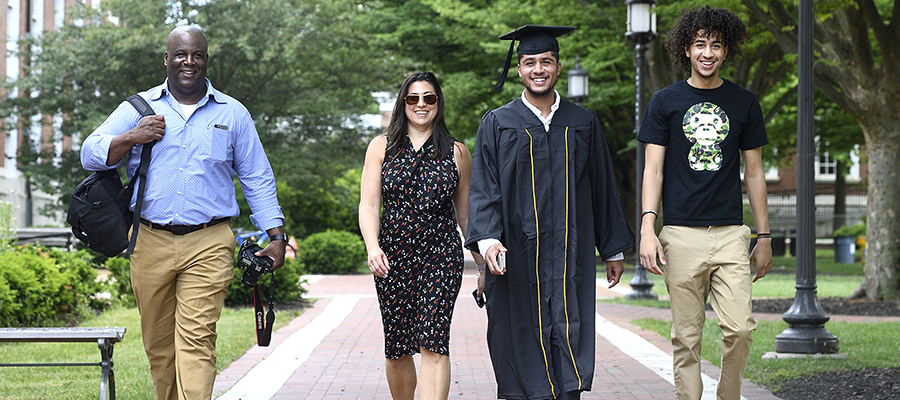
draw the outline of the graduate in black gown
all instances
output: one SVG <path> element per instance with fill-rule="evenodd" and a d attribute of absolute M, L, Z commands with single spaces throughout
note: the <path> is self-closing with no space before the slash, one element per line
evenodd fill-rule
<path fill-rule="evenodd" d="M 607 143 L 598 119 L 591 111 L 563 99 L 554 89 L 560 71 L 558 37 L 576 28 L 527 25 L 499 38 L 519 42 L 517 71 L 525 87 L 522 96 L 484 115 L 477 134 L 471 179 L 466 247 L 485 256 L 489 268 L 484 289 L 488 319 L 487 340 L 498 387 L 498 399 L 579 399 L 581 392 L 591 390 L 595 356 L 596 270 L 595 247 L 606 264 L 609 287 L 618 283 L 624 269 L 622 251 L 633 247 L 633 237 L 618 194 Z M 513 46 L 497 86 L 502 88 Z M 497 263 L 498 253 L 505 253 L 505 270 Z"/>

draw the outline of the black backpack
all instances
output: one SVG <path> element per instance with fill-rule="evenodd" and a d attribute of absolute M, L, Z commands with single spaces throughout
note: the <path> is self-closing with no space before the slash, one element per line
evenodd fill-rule
<path fill-rule="evenodd" d="M 110 257 L 117 256 L 127 249 L 128 254 L 132 254 L 136 240 L 146 182 L 146 174 L 152 148 L 155 142 L 150 142 L 143 146 L 140 166 L 134 179 L 124 188 L 117 169 L 95 172 L 77 185 L 72 194 L 67 215 L 67 221 L 72 227 L 73 234 L 89 248 Z M 156 114 L 143 98 L 135 94 L 126 99 L 145 117 Z M 137 216 L 132 215 L 128 208 L 134 189 L 133 184 L 136 178 L 139 184 L 136 206 Z M 128 235 L 129 225 L 133 227 L 130 241 Z"/>

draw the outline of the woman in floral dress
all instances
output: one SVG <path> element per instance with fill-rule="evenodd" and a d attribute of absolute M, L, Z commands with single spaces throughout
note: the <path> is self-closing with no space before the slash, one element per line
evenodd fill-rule
<path fill-rule="evenodd" d="M 368 251 L 368 265 L 374 276 L 384 328 L 385 369 L 393 399 L 412 399 L 417 391 L 420 400 L 448 398 L 450 380 L 449 337 L 452 314 L 461 283 L 463 267 L 462 241 L 457 225 L 465 232 L 468 210 L 467 203 L 471 158 L 468 148 L 449 134 L 444 118 L 444 101 L 439 83 L 432 72 L 415 72 L 402 83 L 387 132 L 373 139 L 368 147 L 362 177 L 359 213 L 360 228 Z M 422 354 L 421 370 L 417 373 L 413 357 L 417 352 Z M 484 264 L 479 255 L 474 255 L 478 264 Z"/>

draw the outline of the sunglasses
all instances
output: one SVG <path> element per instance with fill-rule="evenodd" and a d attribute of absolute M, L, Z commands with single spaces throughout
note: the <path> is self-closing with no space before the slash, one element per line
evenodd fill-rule
<path fill-rule="evenodd" d="M 409 95 L 405 97 L 406 103 L 408 105 L 414 105 L 418 104 L 420 97 L 422 97 L 427 105 L 435 105 L 438 99 L 438 96 L 434 94 L 425 94 L 423 95 Z"/>

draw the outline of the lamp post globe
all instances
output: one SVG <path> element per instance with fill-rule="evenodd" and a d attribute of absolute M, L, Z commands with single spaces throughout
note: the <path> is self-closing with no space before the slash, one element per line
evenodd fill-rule
<path fill-rule="evenodd" d="M 645 44 L 651 41 L 657 36 L 656 29 L 656 20 L 655 7 L 657 4 L 657 0 L 626 0 L 627 10 L 627 25 L 626 38 L 639 44 Z"/>
<path fill-rule="evenodd" d="M 576 55 L 576 66 L 568 72 L 568 97 L 570 101 L 579 104 L 586 100 L 589 94 L 589 76 L 588 72 L 580 67 L 580 57 Z"/>

